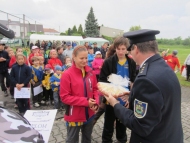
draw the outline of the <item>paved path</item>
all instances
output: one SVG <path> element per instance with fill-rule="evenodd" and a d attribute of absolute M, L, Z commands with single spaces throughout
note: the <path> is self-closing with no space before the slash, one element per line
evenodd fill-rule
<path fill-rule="evenodd" d="M 182 91 L 182 100 L 181 104 L 182 116 L 182 120 L 184 135 L 184 143 L 190 143 L 190 88 L 185 87 L 181 87 Z M 59 112 L 56 116 L 52 130 L 49 140 L 49 143 L 63 143 L 65 142 L 66 134 L 66 128 L 65 123 L 62 117 L 63 117 L 64 111 L 63 112 Z M 94 127 L 92 135 L 92 143 L 101 143 L 101 139 L 103 124 L 103 115 L 98 121 Z M 13 109 L 14 104 L 14 100 L 9 97 L 4 97 L 3 98 L 2 93 L 0 90 L 0 101 L 5 101 L 7 102 L 6 106 L 7 108 L 15 110 L 16 109 Z M 50 105 L 51 106 L 42 106 L 39 108 L 34 108 L 32 109 L 41 110 L 50 109 L 54 108 Z M 128 141 L 130 137 L 130 130 L 127 130 L 128 137 Z M 115 134 L 114 132 L 113 140 L 116 141 Z"/>

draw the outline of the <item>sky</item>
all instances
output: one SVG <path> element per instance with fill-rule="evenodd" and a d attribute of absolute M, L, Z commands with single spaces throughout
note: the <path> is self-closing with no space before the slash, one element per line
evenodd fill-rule
<path fill-rule="evenodd" d="M 1 12 L 2 11 L 9 13 L 22 18 L 24 13 L 27 20 L 34 24 L 36 20 L 38 24 L 43 24 L 43 28 L 52 28 L 58 30 L 56 31 L 65 32 L 69 27 L 71 28 L 75 25 L 78 27 L 81 23 L 84 29 L 86 19 L 91 7 L 93 7 L 94 13 L 99 25 L 104 25 L 105 27 L 109 27 L 124 30 L 125 32 L 129 31 L 131 26 L 138 26 L 140 25 L 142 29 L 149 29 L 160 30 L 160 34 L 156 36 L 159 38 L 175 38 L 180 36 L 184 39 L 190 36 L 190 0 L 0 0 L 0 19 L 7 19 L 7 15 Z M 9 16 L 8 19 L 14 19 L 13 17 Z"/>

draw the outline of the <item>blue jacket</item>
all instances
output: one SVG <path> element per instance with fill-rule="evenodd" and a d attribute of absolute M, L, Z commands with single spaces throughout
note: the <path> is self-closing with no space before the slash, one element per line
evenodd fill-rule
<path fill-rule="evenodd" d="M 92 69 L 92 64 L 90 63 L 94 60 L 94 56 L 96 55 L 92 54 L 88 54 L 88 67 L 89 65 Z"/>
<path fill-rule="evenodd" d="M 30 81 L 32 77 L 32 73 L 30 67 L 24 64 L 22 65 L 15 64 L 12 68 L 10 75 L 10 78 L 12 83 L 15 88 L 16 84 L 24 84 L 24 87 L 28 87 L 27 86 Z"/>
<path fill-rule="evenodd" d="M 51 87 L 53 91 L 58 91 L 60 87 L 60 85 L 57 85 L 57 82 L 61 83 L 60 82 L 61 75 L 62 74 L 58 75 L 55 73 L 50 77 L 50 81 Z"/>
<path fill-rule="evenodd" d="M 42 82 L 43 76 L 43 71 L 42 67 L 39 67 L 38 69 L 32 66 L 31 65 L 32 75 L 32 79 L 35 83 L 38 82 Z"/>

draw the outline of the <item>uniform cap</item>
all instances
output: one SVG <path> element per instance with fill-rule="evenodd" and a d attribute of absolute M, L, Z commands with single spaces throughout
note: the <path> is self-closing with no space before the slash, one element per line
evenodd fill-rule
<path fill-rule="evenodd" d="M 144 29 L 139 30 L 130 32 L 127 32 L 123 34 L 124 37 L 129 39 L 130 41 L 130 45 L 127 50 L 130 51 L 131 51 L 131 46 L 134 44 L 145 42 L 150 41 L 152 41 L 156 39 L 155 35 L 160 33 L 160 31 L 156 30 Z"/>

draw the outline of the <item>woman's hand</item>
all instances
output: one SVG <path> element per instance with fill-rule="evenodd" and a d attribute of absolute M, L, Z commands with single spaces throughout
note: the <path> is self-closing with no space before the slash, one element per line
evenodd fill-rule
<path fill-rule="evenodd" d="M 89 98 L 88 103 L 89 101 L 89 106 L 90 108 L 94 105 L 96 104 L 96 100 L 91 98 Z"/>

